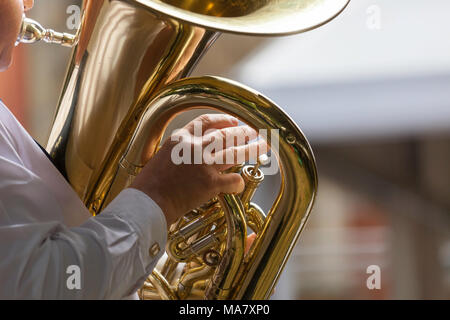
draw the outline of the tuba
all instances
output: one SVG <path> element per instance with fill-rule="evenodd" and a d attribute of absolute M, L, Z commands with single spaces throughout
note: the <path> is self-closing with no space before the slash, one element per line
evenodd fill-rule
<path fill-rule="evenodd" d="M 317 176 L 314 156 L 308 141 L 293 120 L 277 105 L 259 93 L 238 83 L 219 77 L 187 78 L 199 60 L 222 32 L 251 35 L 272 36 L 300 33 L 319 27 L 336 17 L 347 5 L 348 0 L 83 0 L 81 25 L 75 36 L 43 28 L 38 22 L 25 18 L 17 43 L 33 43 L 40 40 L 72 47 L 72 54 L 54 122 L 46 149 L 91 213 L 96 216 L 122 190 L 128 186 L 150 158 L 157 152 L 165 130 L 174 117 L 185 111 L 200 108 L 231 114 L 257 130 L 267 130 L 268 146 L 279 145 L 273 152 L 280 171 L 281 183 L 279 193 L 269 211 L 265 212 L 251 200 L 264 177 L 260 167 L 265 162 L 263 158 L 256 164 L 231 168 L 243 176 L 246 186 L 241 195 L 224 194 L 189 212 L 170 227 L 165 256 L 140 290 L 140 298 L 148 299 L 268 299 L 272 292 L 312 208 L 317 188 Z M 257 235 L 249 251 L 245 251 L 245 242 L 249 228 Z"/>

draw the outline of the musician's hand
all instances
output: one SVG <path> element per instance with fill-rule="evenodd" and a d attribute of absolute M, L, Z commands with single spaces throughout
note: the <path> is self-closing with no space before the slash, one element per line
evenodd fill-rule
<path fill-rule="evenodd" d="M 248 236 L 247 237 L 245 245 L 245 254 L 247 254 L 254 242 L 256 238 L 256 234 L 254 233 L 253 233 Z"/>
<path fill-rule="evenodd" d="M 169 226 L 184 214 L 221 193 L 231 193 L 236 194 L 242 192 L 244 187 L 244 182 L 240 174 L 232 173 L 222 174 L 223 171 L 237 164 L 250 160 L 250 156 L 256 157 L 267 152 L 267 146 L 264 140 L 248 143 L 258 137 L 257 131 L 247 126 L 238 126 L 238 120 L 227 115 L 203 115 L 191 122 L 183 130 L 173 135 L 179 140 L 168 139 L 157 153 L 148 163 L 136 178 L 131 187 L 142 191 L 151 197 L 162 209 L 166 217 Z M 216 161 L 211 164 L 206 164 L 202 153 L 195 158 L 195 154 L 198 150 L 209 151 L 215 151 L 211 155 Z M 181 158 L 191 160 L 180 164 L 175 164 L 180 161 L 180 147 L 184 150 L 192 150 L 190 157 L 182 153 Z M 214 140 L 216 148 L 212 150 L 207 148 Z M 230 144 L 230 137 L 245 137 L 245 139 L 232 139 Z M 202 164 L 191 164 L 200 159 Z M 199 125 L 202 129 L 198 132 Z"/>

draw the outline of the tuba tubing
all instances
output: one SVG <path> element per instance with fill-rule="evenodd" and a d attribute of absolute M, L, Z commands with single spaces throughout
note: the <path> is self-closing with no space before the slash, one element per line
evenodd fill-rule
<path fill-rule="evenodd" d="M 279 161 L 280 172 L 282 179 L 280 190 L 274 204 L 265 219 L 264 226 L 247 256 L 244 255 L 244 243 L 247 232 L 244 206 L 238 195 L 220 195 L 220 202 L 224 210 L 227 223 L 226 253 L 216 271 L 205 293 L 206 299 L 265 299 L 269 298 L 300 233 L 304 227 L 313 205 L 317 188 L 317 173 L 313 152 L 306 138 L 294 121 L 277 105 L 259 93 L 239 83 L 219 77 L 201 77 L 180 80 L 166 87 L 151 100 L 127 149 L 123 159 L 134 167 L 142 167 L 156 152 L 164 132 L 171 120 L 181 112 L 198 108 L 206 108 L 233 115 L 257 130 L 264 129 L 269 133 L 278 130 L 280 136 L 274 137 L 268 135 L 267 142 L 271 146 L 274 139 L 279 139 L 279 153 L 275 155 Z M 123 185 L 122 179 L 128 179 L 127 174 L 129 170 L 119 167 L 124 171 L 115 175 L 118 180 L 113 182 L 111 190 L 115 190 L 114 184 Z"/>
<path fill-rule="evenodd" d="M 247 190 L 241 195 L 223 194 L 205 206 L 203 214 L 213 207 L 219 206 L 218 220 L 208 224 L 198 219 L 194 210 L 171 226 L 171 234 L 176 235 L 177 228 L 189 225 L 189 219 L 200 225 L 191 225 L 201 231 L 192 236 L 198 241 L 185 251 L 175 246 L 173 252 L 188 252 L 178 258 L 188 260 L 193 257 L 189 249 L 196 248 L 204 255 L 187 262 L 185 271 L 179 274 L 176 259 L 167 258 L 161 271 L 155 270 L 141 290 L 140 297 L 170 299 L 199 297 L 198 292 L 206 299 L 268 299 L 310 214 L 317 191 L 317 172 L 313 153 L 307 140 L 293 120 L 277 105 L 259 93 L 238 83 L 219 77 L 187 78 L 203 55 L 222 32 L 250 35 L 275 36 L 306 32 L 329 22 L 344 10 L 350 0 L 299 0 L 289 1 L 267 0 L 204 0 L 192 1 L 170 0 L 83 0 L 81 25 L 75 36 L 43 28 L 38 22 L 25 17 L 16 44 L 42 41 L 74 48 L 46 149 L 80 198 L 95 216 L 119 193 L 129 185 L 147 162 L 157 151 L 166 127 L 177 114 L 192 109 L 211 109 L 230 114 L 256 129 L 267 129 L 267 141 L 277 159 L 281 177 L 281 188 L 267 216 L 251 199 L 261 181 L 249 173 L 258 171 L 258 165 L 252 169 L 242 169 Z M 244 252 L 248 226 L 258 234 L 248 253 Z M 170 245 L 178 245 L 176 236 Z"/>

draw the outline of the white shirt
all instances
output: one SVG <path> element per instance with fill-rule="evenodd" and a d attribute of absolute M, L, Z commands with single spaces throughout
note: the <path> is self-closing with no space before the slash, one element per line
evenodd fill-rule
<path fill-rule="evenodd" d="M 164 251 L 167 235 L 167 226 L 165 218 L 161 210 L 155 202 L 145 194 L 135 189 L 124 189 L 99 216 L 92 217 L 74 191 L 30 136 L 0 100 L 0 299 L 117 299 L 124 298 L 136 292 L 153 269 Z M 81 289 L 77 289 L 77 267 L 79 267 Z"/>

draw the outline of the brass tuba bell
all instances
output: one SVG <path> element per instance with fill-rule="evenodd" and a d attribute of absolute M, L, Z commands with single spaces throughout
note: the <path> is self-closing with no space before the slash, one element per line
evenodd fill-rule
<path fill-rule="evenodd" d="M 140 290 L 140 298 L 185 299 L 267 299 L 271 294 L 312 208 L 317 188 L 317 175 L 313 153 L 307 140 L 298 127 L 282 109 L 260 94 L 240 84 L 218 77 L 187 78 L 201 57 L 222 32 L 251 35 L 274 36 L 305 32 L 327 23 L 345 9 L 348 0 L 83 0 L 82 23 L 75 37 L 43 28 L 36 22 L 25 18 L 18 42 L 30 43 L 41 40 L 74 47 L 47 149 L 92 214 L 97 214 L 122 190 L 127 187 L 145 164 L 157 151 L 165 130 L 172 119 L 179 113 L 196 108 L 209 108 L 233 115 L 254 128 L 279 133 L 267 135 L 268 145 L 279 142 L 277 157 L 282 179 L 280 191 L 271 209 L 266 214 L 250 200 L 264 177 L 258 165 L 233 168 L 243 174 L 247 189 L 240 195 L 221 195 L 187 214 L 170 227 L 167 255 Z M 258 235 L 248 253 L 243 252 L 248 227 Z"/>

